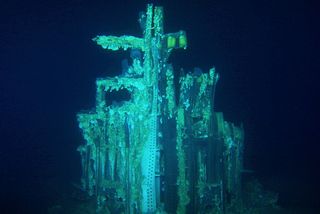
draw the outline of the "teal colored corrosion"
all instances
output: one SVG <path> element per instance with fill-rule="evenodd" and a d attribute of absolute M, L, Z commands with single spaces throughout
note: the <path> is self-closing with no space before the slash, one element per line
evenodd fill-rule
<path fill-rule="evenodd" d="M 173 81 L 174 77 L 173 76 L 173 71 L 171 69 L 167 69 L 166 74 L 166 78 L 167 82 L 166 91 L 167 106 L 168 110 L 169 118 L 172 118 L 174 112 L 175 106 L 174 88 Z"/>
<path fill-rule="evenodd" d="M 132 36 L 123 36 L 119 37 L 113 36 L 98 36 L 92 39 L 92 40 L 102 47 L 103 49 L 107 49 L 115 51 L 121 49 L 126 50 L 129 48 L 133 49 L 137 49 L 144 50 L 144 43 L 143 39 Z"/>
<path fill-rule="evenodd" d="M 177 151 L 178 163 L 178 179 L 177 177 L 178 193 L 179 200 L 178 202 L 177 213 L 186 213 L 186 208 L 187 204 L 191 201 L 188 195 L 189 188 L 189 184 L 188 181 L 186 177 L 186 163 L 185 152 L 183 146 L 183 142 L 186 137 L 185 128 L 185 121 L 184 117 L 185 117 L 183 108 L 178 108 L 177 113 L 176 122 L 177 140 L 176 138 L 177 143 L 176 147 Z"/>
<path fill-rule="evenodd" d="M 161 176 L 166 180 L 166 173 L 174 168 L 177 187 L 175 194 L 178 200 L 174 205 L 177 209 L 174 213 L 186 213 L 191 201 L 193 206 L 203 199 L 208 190 L 214 191 L 218 188 L 217 183 L 210 183 L 209 178 L 207 157 L 212 154 L 202 148 L 210 148 L 210 143 L 221 143 L 220 162 L 212 165 L 219 165 L 222 174 L 215 177 L 223 177 L 223 187 L 226 187 L 230 194 L 234 194 L 236 183 L 241 172 L 242 160 L 242 149 L 243 134 L 242 130 L 224 121 L 223 115 L 214 112 L 212 98 L 215 85 L 219 77 L 214 68 L 210 69 L 208 73 L 189 73 L 180 76 L 179 85 L 175 85 L 173 66 L 167 62 L 173 49 L 187 48 L 187 37 L 184 31 L 165 34 L 163 30 L 163 15 L 161 7 L 154 7 L 150 4 L 143 15 L 145 19 L 140 22 L 142 29 L 142 37 L 128 36 L 97 36 L 92 40 L 104 49 L 115 51 L 138 49 L 142 57 L 131 57 L 129 66 L 124 70 L 122 74 L 114 77 L 104 77 L 96 80 L 96 107 L 88 113 L 78 113 L 78 120 L 85 142 L 78 149 L 82 159 L 82 186 L 90 195 L 96 197 L 97 205 L 97 210 L 107 207 L 117 207 L 118 212 L 127 213 L 165 213 L 163 202 L 160 196 L 162 187 L 166 192 L 166 184 L 161 184 Z M 224 189 L 219 192 L 214 192 L 211 196 L 210 213 L 222 213 L 224 195 Z M 121 92 L 123 89 L 130 94 L 130 100 L 112 103 L 113 100 L 106 100 L 109 92 Z M 165 168 L 172 163 L 165 163 L 168 152 L 175 157 L 176 166 Z M 189 157 L 195 157 L 197 168 L 190 169 Z M 195 173 L 194 180 L 189 177 L 190 173 Z M 192 152 L 189 147 L 191 143 L 195 145 Z M 213 128 L 218 129 L 217 133 L 213 133 Z M 212 140 L 213 135 L 218 139 Z M 166 147 L 170 143 L 173 147 Z M 209 147 L 202 147 L 205 143 Z M 196 195 L 190 195 L 192 191 Z M 237 162 L 233 161 L 236 156 Z M 110 201 L 115 204 L 110 205 Z"/>

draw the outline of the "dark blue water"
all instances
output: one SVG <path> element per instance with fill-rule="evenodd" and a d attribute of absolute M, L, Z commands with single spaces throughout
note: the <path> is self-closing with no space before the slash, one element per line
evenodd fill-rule
<path fill-rule="evenodd" d="M 161 1 L 157 4 L 164 6 L 165 16 L 165 32 L 174 32 L 184 29 L 187 33 L 189 48 L 185 51 L 176 51 L 170 59 L 175 69 L 199 67 L 206 70 L 214 65 L 221 77 L 215 98 L 216 110 L 224 112 L 226 119 L 238 123 L 243 122 L 245 130 L 245 168 L 254 171 L 254 175 L 269 191 L 279 192 L 279 205 L 296 213 L 318 213 L 319 207 L 319 140 L 318 120 L 319 98 L 319 17 L 316 4 L 310 1 L 248 1 L 216 1 L 195 3 L 190 1 Z M 145 2 L 134 3 L 130 1 L 103 1 L 71 0 L 66 2 L 54 1 L 13 1 L 1 1 L 0 12 L 0 177 L 0 213 L 46 213 L 47 208 L 70 196 L 73 191 L 71 187 L 80 177 L 80 158 L 75 148 L 82 142 L 82 136 L 77 126 L 75 114 L 79 111 L 94 106 L 95 86 L 94 82 L 97 77 L 117 75 L 121 73 L 121 60 L 128 55 L 106 52 L 94 44 L 90 39 L 99 34 L 108 34 L 119 35 L 126 34 L 141 35 L 137 21 L 139 11 L 145 10 Z M 307 212 L 302 210 L 308 208 Z"/>

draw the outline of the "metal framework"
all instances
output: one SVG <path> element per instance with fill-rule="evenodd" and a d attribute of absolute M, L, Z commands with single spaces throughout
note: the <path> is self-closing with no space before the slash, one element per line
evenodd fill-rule
<path fill-rule="evenodd" d="M 198 69 L 186 74 L 180 74 L 179 84 L 175 84 L 174 78 L 178 78 L 172 67 L 167 61 L 172 50 L 179 48 L 185 49 L 187 45 L 186 33 L 182 31 L 165 34 L 163 30 L 163 9 L 149 4 L 145 13 L 141 13 L 139 21 L 143 31 L 143 37 L 126 36 L 97 36 L 93 40 L 104 49 L 111 50 L 126 50 L 131 51 L 131 65 L 119 76 L 96 79 L 96 105 L 94 111 L 78 114 L 77 116 L 85 141 L 78 149 L 80 153 L 82 162 L 82 187 L 91 195 L 96 197 L 97 207 L 97 212 L 102 213 L 223 213 L 230 197 L 237 200 L 241 189 L 240 172 L 242 164 L 243 130 L 224 120 L 222 113 L 214 112 L 213 98 L 215 87 L 219 77 L 214 68 L 206 72 L 202 72 Z M 114 92 L 122 92 L 130 97 L 126 100 L 109 105 L 105 95 Z"/>

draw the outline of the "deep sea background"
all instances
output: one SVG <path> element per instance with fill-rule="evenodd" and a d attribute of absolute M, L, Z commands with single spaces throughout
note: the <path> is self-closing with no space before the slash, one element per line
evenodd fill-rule
<path fill-rule="evenodd" d="M 184 51 L 174 51 L 170 59 L 177 71 L 183 66 L 186 70 L 198 67 L 207 70 L 214 65 L 220 74 L 220 79 L 215 97 L 216 111 L 223 111 L 226 119 L 237 124 L 243 122 L 245 130 L 245 169 L 254 170 L 253 175 L 269 190 L 279 193 L 279 205 L 298 213 L 320 213 L 319 156 L 320 151 L 319 108 L 319 50 L 319 9 L 315 2 L 294 0 L 188 1 L 159 1 L 154 4 L 164 6 L 165 20 L 165 33 L 186 30 L 188 38 L 188 49 Z M 107 52 L 93 43 L 90 39 L 99 34 L 118 35 L 141 35 L 137 20 L 139 11 L 145 11 L 147 1 L 107 1 L 97 0 L 35 1 L 1 0 L 0 9 L 0 213 L 46 213 L 47 207 L 52 205 L 60 198 L 70 193 L 70 186 L 80 178 L 80 157 L 76 150 L 77 146 L 83 141 L 76 119 L 76 113 L 81 110 L 92 109 L 95 103 L 95 78 L 121 74 L 121 60 L 128 55 L 116 52 Z"/>

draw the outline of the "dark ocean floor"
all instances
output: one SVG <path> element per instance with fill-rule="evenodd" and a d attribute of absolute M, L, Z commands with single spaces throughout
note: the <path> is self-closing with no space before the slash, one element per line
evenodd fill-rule
<path fill-rule="evenodd" d="M 17 213 L 22 214 L 26 214 L 30 213 L 35 214 L 92 214 L 96 214 L 96 208 L 95 199 L 91 198 L 76 185 L 74 184 L 59 180 L 51 180 L 48 183 L 39 185 L 39 181 L 32 185 L 22 185 L 18 186 L 8 185 L 1 190 L 0 207 L 0 214 L 13 214 Z M 315 203 L 308 202 L 308 198 L 302 196 L 298 197 L 294 196 L 295 200 L 292 199 L 288 200 L 290 192 L 285 195 L 268 191 L 269 188 L 263 187 L 256 179 L 243 186 L 243 204 L 240 206 L 235 203 L 233 207 L 225 214 L 320 214 L 319 206 Z M 109 212 L 105 211 L 103 214 Z M 292 189 L 291 194 L 294 192 Z"/>
<path fill-rule="evenodd" d="M 316 214 L 320 213 L 319 211 L 311 207 L 299 205 L 281 206 L 277 200 L 278 194 L 268 191 L 263 190 L 261 184 L 256 181 L 252 181 L 246 188 L 251 192 L 244 192 L 243 204 L 240 206 L 235 205 L 227 210 L 224 214 Z M 64 194 L 61 195 L 61 198 L 57 198 L 57 200 L 50 202 L 47 211 L 48 214 L 97 214 L 96 209 L 95 199 L 89 197 L 83 192 L 77 188 L 73 185 L 74 186 L 64 190 Z M 101 214 L 114 213 L 116 212 L 111 212 L 106 209 L 98 213 Z"/>
<path fill-rule="evenodd" d="M 94 201 L 81 202 L 73 201 L 63 201 L 65 202 L 58 203 L 48 208 L 48 214 L 96 214 L 95 209 L 95 205 Z M 246 211 L 236 211 L 226 212 L 226 214 L 317 214 L 318 212 L 314 210 L 306 208 L 283 208 L 277 207 L 279 208 L 263 208 L 250 210 L 250 208 Z M 100 212 L 100 214 L 104 214 L 111 213 L 113 212 L 106 211 Z"/>

